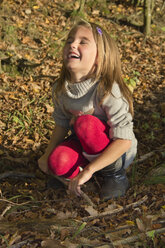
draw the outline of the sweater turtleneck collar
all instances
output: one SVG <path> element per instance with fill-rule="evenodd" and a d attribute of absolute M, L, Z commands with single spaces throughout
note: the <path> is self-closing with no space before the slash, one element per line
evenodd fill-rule
<path fill-rule="evenodd" d="M 79 83 L 70 83 L 67 81 L 65 81 L 65 85 L 66 93 L 69 97 L 76 99 L 77 99 L 84 96 L 95 84 L 97 82 L 92 80 L 92 79 L 88 79 Z"/>

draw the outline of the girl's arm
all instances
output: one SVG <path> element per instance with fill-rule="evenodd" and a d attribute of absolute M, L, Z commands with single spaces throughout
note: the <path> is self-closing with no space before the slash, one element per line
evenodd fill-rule
<path fill-rule="evenodd" d="M 40 158 L 38 161 L 38 165 L 41 170 L 45 173 L 49 174 L 48 165 L 48 158 L 50 154 L 54 149 L 57 146 L 63 141 L 68 132 L 68 129 L 64 128 L 60 126 L 56 125 L 52 133 L 52 135 L 49 142 L 48 146 L 45 152 Z"/>
<path fill-rule="evenodd" d="M 78 195 L 82 194 L 81 193 L 80 185 L 81 186 L 82 185 L 90 179 L 94 173 L 100 170 L 113 163 L 114 162 L 126 152 L 131 146 L 131 140 L 117 139 L 110 143 L 110 144 L 98 157 L 88 164 L 85 168 L 80 174 L 70 181 L 69 186 L 69 190 L 73 191 L 74 192 Z"/>

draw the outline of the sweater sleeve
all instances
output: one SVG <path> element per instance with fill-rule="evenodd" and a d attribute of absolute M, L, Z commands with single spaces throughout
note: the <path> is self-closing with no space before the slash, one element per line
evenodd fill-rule
<path fill-rule="evenodd" d="M 54 96 L 54 92 L 56 87 L 56 83 L 53 87 L 52 92 L 52 98 L 54 106 L 54 110 L 52 116 L 56 124 L 62 127 L 70 129 L 68 128 L 70 128 L 69 124 L 70 120 L 66 114 L 62 103 L 60 99 L 59 98 L 58 103 Z"/>
<path fill-rule="evenodd" d="M 110 127 L 109 135 L 111 139 L 118 139 L 116 138 L 132 140 L 134 136 L 133 131 L 133 127 L 132 116 L 129 112 L 129 105 L 127 101 L 122 97 L 118 84 L 114 83 L 113 87 L 112 88 L 112 94 L 108 95 L 104 100 L 102 106 L 104 111 L 105 111 L 107 118 L 107 122 Z"/>

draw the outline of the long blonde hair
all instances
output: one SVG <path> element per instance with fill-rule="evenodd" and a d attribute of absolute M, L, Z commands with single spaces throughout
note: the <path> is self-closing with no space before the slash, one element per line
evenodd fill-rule
<path fill-rule="evenodd" d="M 111 92 L 113 83 L 115 82 L 118 83 L 121 92 L 124 98 L 128 101 L 129 105 L 129 111 L 133 116 L 133 104 L 132 95 L 129 89 L 123 80 L 122 76 L 121 65 L 120 57 L 118 49 L 114 41 L 106 31 L 102 27 L 97 24 L 80 20 L 77 24 L 73 26 L 68 35 L 75 30 L 80 26 L 83 26 L 91 29 L 96 43 L 97 49 L 97 66 L 95 70 L 92 74 L 88 75 L 88 77 L 94 80 L 99 81 L 98 92 L 103 92 L 101 100 L 101 103 L 105 97 Z M 57 82 L 56 92 L 55 93 L 55 97 L 59 96 L 61 92 L 65 91 L 64 84 L 65 80 L 70 81 L 70 74 L 63 62 L 60 76 Z"/>

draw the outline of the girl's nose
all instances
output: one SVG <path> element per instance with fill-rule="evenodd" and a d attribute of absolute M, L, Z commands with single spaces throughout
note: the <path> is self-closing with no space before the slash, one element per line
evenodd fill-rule
<path fill-rule="evenodd" d="M 71 47 L 72 49 L 76 49 L 77 47 L 77 43 L 75 41 L 71 43 Z"/>

